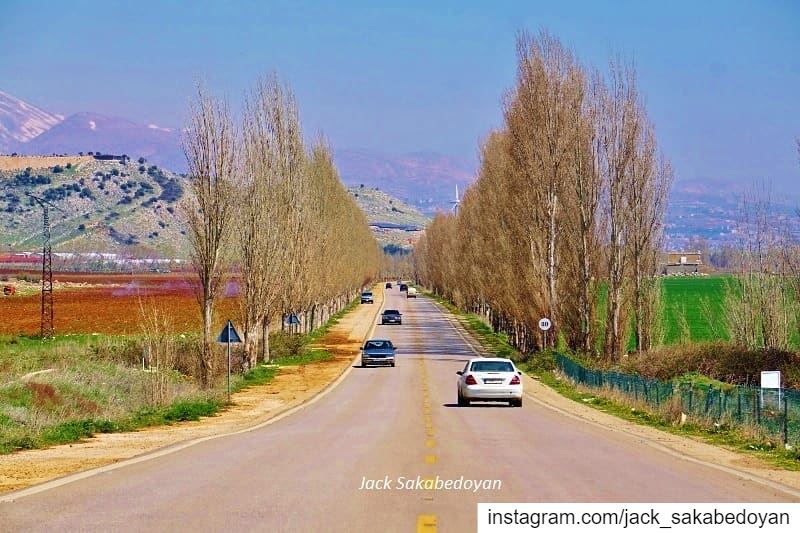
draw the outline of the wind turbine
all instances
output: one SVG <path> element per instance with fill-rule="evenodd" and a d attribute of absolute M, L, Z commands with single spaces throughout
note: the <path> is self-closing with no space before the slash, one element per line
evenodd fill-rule
<path fill-rule="evenodd" d="M 453 204 L 452 211 L 457 214 L 460 203 L 459 193 L 457 184 L 456 183 L 455 190 L 455 201 L 451 202 Z"/>

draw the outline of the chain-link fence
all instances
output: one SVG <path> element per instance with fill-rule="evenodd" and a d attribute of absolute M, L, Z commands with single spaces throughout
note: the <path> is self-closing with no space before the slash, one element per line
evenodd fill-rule
<path fill-rule="evenodd" d="M 759 429 L 769 438 L 796 445 L 800 444 L 800 390 L 788 389 L 762 389 L 755 387 L 731 385 L 719 387 L 646 379 L 635 375 L 587 368 L 562 354 L 555 354 L 557 368 L 572 381 L 591 388 L 608 388 L 622 393 L 635 401 L 644 403 L 657 408 L 668 402 L 678 401 L 682 413 L 697 419 L 705 419 L 712 423 L 748 426 Z"/>

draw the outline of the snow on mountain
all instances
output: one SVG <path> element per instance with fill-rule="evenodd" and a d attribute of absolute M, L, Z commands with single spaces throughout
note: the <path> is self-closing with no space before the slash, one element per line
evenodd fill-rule
<path fill-rule="evenodd" d="M 0 152 L 10 151 L 16 148 L 17 144 L 29 141 L 63 121 L 64 117 L 57 114 L 50 113 L 4 92 L 0 91 Z"/>

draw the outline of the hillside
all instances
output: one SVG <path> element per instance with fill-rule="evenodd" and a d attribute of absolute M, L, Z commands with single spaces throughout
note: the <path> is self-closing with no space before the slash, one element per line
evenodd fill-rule
<path fill-rule="evenodd" d="M 356 186 L 348 189 L 366 215 L 369 223 L 379 243 L 385 247 L 390 247 L 410 249 L 419 238 L 424 228 L 431 220 L 421 213 L 417 209 L 390 195 L 376 188 L 371 188 L 364 186 Z"/>
<path fill-rule="evenodd" d="M 153 254 L 170 257 L 185 256 L 187 244 L 183 229 L 176 215 L 177 203 L 184 193 L 183 177 L 149 164 L 135 161 L 100 161 L 84 157 L 76 165 L 69 162 L 43 169 L 10 170 L 0 171 L 0 248 L 24 251 L 36 250 L 42 243 L 42 211 L 25 193 L 30 193 L 52 202 L 59 210 L 51 209 L 50 213 L 54 251 L 130 252 L 142 257 Z"/>
<path fill-rule="evenodd" d="M 376 188 L 357 186 L 348 189 L 366 215 L 370 224 L 379 225 L 386 225 L 409 226 L 422 228 L 431 220 L 421 213 L 414 207 Z"/>
<path fill-rule="evenodd" d="M 139 256 L 185 257 L 188 251 L 188 243 L 181 223 L 177 215 L 177 203 L 184 193 L 185 178 L 144 161 L 101 161 L 88 156 L 78 157 L 47 157 L 33 158 L 0 156 L 0 251 L 36 251 L 42 244 L 42 211 L 25 193 L 30 193 L 52 202 L 59 210 L 51 209 L 50 214 L 54 252 L 105 252 L 130 253 Z M 350 192 L 364 211 L 380 244 L 411 247 L 429 220 L 413 207 L 379 190 L 362 187 L 351 187 Z"/>

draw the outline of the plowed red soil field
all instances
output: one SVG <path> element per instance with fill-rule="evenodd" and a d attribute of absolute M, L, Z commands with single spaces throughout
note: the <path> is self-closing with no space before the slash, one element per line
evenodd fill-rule
<path fill-rule="evenodd" d="M 91 284 L 91 287 L 79 287 L 54 290 L 54 318 L 56 334 L 60 335 L 68 333 L 91 334 L 133 334 L 141 332 L 140 325 L 141 308 L 156 307 L 167 316 L 172 330 L 176 332 L 199 331 L 201 324 L 200 314 L 191 276 L 185 273 L 161 274 L 110 274 L 54 273 L 54 279 L 61 282 L 82 283 Z M 39 294 L 25 296 L 0 297 L 0 334 L 10 335 L 23 334 L 30 335 L 37 334 L 40 329 L 41 298 Z M 235 282 L 229 282 L 224 289 L 225 294 L 219 301 L 217 315 L 221 322 L 228 318 L 234 318 L 238 311 Z"/>

